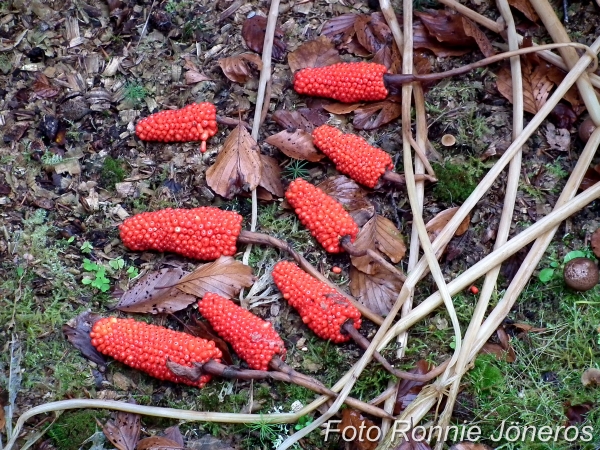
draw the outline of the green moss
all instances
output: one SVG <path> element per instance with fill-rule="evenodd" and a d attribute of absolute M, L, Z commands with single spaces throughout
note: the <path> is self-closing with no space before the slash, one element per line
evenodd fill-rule
<path fill-rule="evenodd" d="M 67 412 L 62 415 L 50 428 L 47 433 L 54 445 L 62 450 L 78 450 L 83 442 L 96 432 L 98 426 L 96 420 L 97 419 L 103 422 L 107 416 L 107 412 L 95 410 L 78 410 L 80 411 Z"/>
<path fill-rule="evenodd" d="M 113 189 L 116 183 L 122 182 L 125 178 L 126 172 L 121 161 L 115 159 L 108 156 L 104 161 L 101 172 L 101 182 L 104 187 L 109 189 Z"/>
<path fill-rule="evenodd" d="M 465 164 L 455 164 L 447 161 L 444 165 L 436 163 L 432 164 L 434 170 L 438 180 L 433 189 L 433 194 L 438 201 L 453 203 L 461 203 L 466 200 L 476 187 L 479 181 L 481 170 L 477 161 L 472 161 L 471 163 Z"/>

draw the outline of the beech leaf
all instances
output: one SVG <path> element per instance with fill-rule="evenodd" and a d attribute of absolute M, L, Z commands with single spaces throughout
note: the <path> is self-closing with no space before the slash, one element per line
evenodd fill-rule
<path fill-rule="evenodd" d="M 232 131 L 223 144 L 223 148 L 217 157 L 215 162 L 206 172 L 206 179 L 208 186 L 218 194 L 228 199 L 233 198 L 236 194 L 251 192 L 259 185 L 262 171 L 262 166 L 259 148 L 256 142 L 243 125 L 239 124 Z"/>
<path fill-rule="evenodd" d="M 245 83 L 254 76 L 252 72 L 254 66 L 259 72 L 262 68 L 262 61 L 258 54 L 247 52 L 237 55 L 219 59 L 218 63 L 226 77 L 230 80 L 239 83 Z"/>
<path fill-rule="evenodd" d="M 301 160 L 307 160 L 313 162 L 319 161 L 325 157 L 325 155 L 319 152 L 315 146 L 314 146 L 311 134 L 303 130 L 298 129 L 293 131 L 284 130 L 274 135 L 270 136 L 266 139 L 267 143 L 276 147 L 284 153 L 288 157 Z"/>
<path fill-rule="evenodd" d="M 539 22 L 539 17 L 531 4 L 528 0 L 508 0 L 509 5 L 513 7 L 525 15 L 526 18 L 533 22 Z"/>
<path fill-rule="evenodd" d="M 399 414 L 415 399 L 426 383 L 418 381 L 406 380 L 403 379 L 399 382 L 394 410 L 395 415 Z M 431 371 L 435 367 L 423 359 L 416 362 L 416 367 L 408 371 L 415 374 L 424 375 Z"/>
<path fill-rule="evenodd" d="M 262 166 L 262 171 L 259 186 L 264 188 L 272 194 L 279 197 L 283 197 L 284 193 L 284 189 L 281 180 L 281 169 L 276 159 L 266 155 L 260 155 Z"/>
<path fill-rule="evenodd" d="M 137 450 L 184 450 L 183 446 L 172 440 L 165 437 L 154 436 L 140 440 L 137 446 Z"/>
<path fill-rule="evenodd" d="M 106 366 L 106 361 L 103 356 L 91 343 L 90 333 L 95 322 L 101 319 L 100 315 L 85 311 L 80 314 L 62 327 L 63 334 L 71 344 L 83 354 L 83 356 L 101 366 Z"/>
<path fill-rule="evenodd" d="M 489 57 L 494 55 L 496 53 L 492 46 L 492 45 L 488 38 L 474 22 L 463 16 L 462 21 L 463 28 L 466 35 L 472 37 L 475 41 L 480 50 L 485 57 Z"/>
<path fill-rule="evenodd" d="M 321 34 L 328 37 L 332 40 L 337 36 L 341 34 L 347 34 L 349 33 L 354 34 L 354 24 L 357 19 L 358 15 L 353 13 L 347 13 L 333 18 L 327 21 L 323 26 Z"/>
<path fill-rule="evenodd" d="M 187 275 L 176 283 L 176 287 L 185 293 L 193 295 L 197 297 L 203 297 L 205 293 L 210 292 L 229 298 L 237 295 L 242 288 L 251 286 L 255 280 L 252 274 L 252 268 L 228 256 L 221 256 L 220 258 L 211 263 L 201 265 L 195 270 Z"/>
<path fill-rule="evenodd" d="M 208 81 L 212 79 L 203 73 L 195 70 L 188 70 L 185 74 L 185 78 L 186 84 L 195 84 L 204 81 Z"/>
<path fill-rule="evenodd" d="M 334 102 L 323 105 L 323 109 L 333 114 L 346 114 L 354 111 L 364 105 L 363 103 L 349 103 Z"/>
<path fill-rule="evenodd" d="M 418 17 L 425 26 L 429 34 L 437 39 L 438 41 L 448 45 L 467 47 L 473 47 L 474 42 L 473 38 L 466 34 L 463 26 L 462 15 L 449 10 L 428 10 L 426 11 L 415 11 L 414 15 Z"/>
<path fill-rule="evenodd" d="M 384 101 L 367 104 L 355 110 L 353 125 L 356 129 L 363 130 L 372 130 L 388 123 L 401 116 L 402 108 L 401 103 L 389 99 Z"/>
<path fill-rule="evenodd" d="M 248 48 L 260 54 L 262 53 L 263 48 L 267 22 L 266 17 L 255 15 L 254 16 L 245 20 L 242 27 L 242 36 Z M 278 26 L 275 30 L 275 34 L 272 51 L 272 57 L 280 61 L 285 54 L 286 45 L 282 40 L 284 33 Z"/>
<path fill-rule="evenodd" d="M 524 110 L 535 115 L 545 103 L 554 84 L 548 77 L 548 65 L 543 62 L 533 63 L 531 58 L 521 58 L 521 62 L 523 85 L 523 92 Z M 511 72 L 508 66 L 503 66 L 499 71 L 497 75 L 497 87 L 500 94 L 513 103 L 512 88 L 512 77 Z"/>
<path fill-rule="evenodd" d="M 350 290 L 353 296 L 364 305 L 376 314 L 385 315 L 389 312 L 392 306 L 396 300 L 403 284 L 396 276 L 383 267 L 379 267 L 378 272 L 372 275 L 363 272 L 352 266 L 350 270 Z"/>
<path fill-rule="evenodd" d="M 354 27 L 357 39 L 361 46 L 362 46 L 373 55 L 383 47 L 383 43 L 378 40 L 370 26 L 371 20 L 371 16 L 365 15 L 359 15 L 354 23 Z"/>
<path fill-rule="evenodd" d="M 288 63 L 290 68 L 293 73 L 304 68 L 315 67 L 322 67 L 341 62 L 339 54 L 334 45 L 328 37 L 321 36 L 316 39 L 305 43 L 301 45 L 295 50 L 288 54 Z"/>
<path fill-rule="evenodd" d="M 141 426 L 140 416 L 138 414 L 122 412 L 117 412 L 115 420 L 108 420 L 103 427 L 103 432 L 112 445 L 119 450 L 136 450 L 138 442 Z"/>
<path fill-rule="evenodd" d="M 459 209 L 459 207 L 452 207 L 454 208 L 449 208 L 440 212 L 430 220 L 429 220 L 425 226 L 428 233 L 429 239 L 433 242 L 439 234 Z M 461 236 L 468 230 L 470 222 L 470 215 L 467 215 L 455 232 L 455 236 Z"/>
<path fill-rule="evenodd" d="M 272 117 L 275 122 L 279 124 L 282 128 L 290 130 L 300 129 L 305 131 L 311 133 L 315 126 L 312 122 L 299 111 L 279 110 L 274 112 Z"/>
<path fill-rule="evenodd" d="M 343 175 L 338 175 L 326 179 L 318 185 L 319 188 L 339 202 L 352 217 L 359 226 L 364 225 L 374 215 L 374 206 L 368 200 L 366 196 L 367 192 L 353 180 Z"/>

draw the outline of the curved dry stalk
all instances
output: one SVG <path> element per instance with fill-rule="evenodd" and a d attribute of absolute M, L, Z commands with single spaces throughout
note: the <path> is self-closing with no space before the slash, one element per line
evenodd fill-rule
<path fill-rule="evenodd" d="M 397 268 L 392 264 L 385 259 L 380 253 L 372 249 L 358 250 L 350 241 L 350 236 L 348 235 L 343 237 L 340 241 L 340 245 L 349 255 L 357 257 L 365 256 L 369 256 L 371 259 L 387 269 L 393 275 L 403 282 L 406 280 L 406 275 Z"/>

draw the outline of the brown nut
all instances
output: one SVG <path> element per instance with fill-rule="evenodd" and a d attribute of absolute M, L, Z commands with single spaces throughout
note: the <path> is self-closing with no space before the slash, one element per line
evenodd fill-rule
<path fill-rule="evenodd" d="M 579 127 L 578 132 L 580 138 L 583 142 L 587 142 L 589 139 L 592 133 L 596 127 L 593 121 L 589 116 L 588 118 L 583 121 Z"/>
<path fill-rule="evenodd" d="M 586 291 L 591 289 L 598 283 L 600 276 L 599 270 L 597 264 L 589 258 L 579 257 L 571 260 L 565 264 L 563 275 L 564 280 L 567 286 L 576 291 Z"/>

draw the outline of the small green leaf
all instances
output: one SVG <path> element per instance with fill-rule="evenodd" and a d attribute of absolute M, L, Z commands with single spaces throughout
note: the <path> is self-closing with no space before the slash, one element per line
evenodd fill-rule
<path fill-rule="evenodd" d="M 586 252 L 579 250 L 575 250 L 566 254 L 564 258 L 564 263 L 566 263 L 573 259 L 581 257 L 587 257 L 587 256 Z"/>
<path fill-rule="evenodd" d="M 93 263 L 88 259 L 87 258 L 83 260 L 83 266 L 84 270 L 92 272 L 93 271 L 97 271 L 99 267 L 98 266 L 96 263 Z"/>
<path fill-rule="evenodd" d="M 550 268 L 546 268 L 541 270 L 538 276 L 541 282 L 546 283 L 550 281 L 553 277 L 554 273 L 554 269 Z"/>
<path fill-rule="evenodd" d="M 87 285 L 92 284 L 92 282 L 91 278 L 87 277 L 84 277 L 81 282 L 83 283 L 81 284 Z"/>
<path fill-rule="evenodd" d="M 555 268 L 557 268 L 559 265 L 559 263 L 555 261 L 554 261 L 550 263 L 550 267 Z"/>
<path fill-rule="evenodd" d="M 109 265 L 112 269 L 116 270 L 119 269 L 119 260 L 111 260 L 110 262 L 109 260 Z"/>
<path fill-rule="evenodd" d="M 73 237 L 72 235 L 67 241 L 67 243 L 72 243 L 75 239 L 74 235 Z"/>
<path fill-rule="evenodd" d="M 18 267 L 16 270 L 18 277 L 22 277 L 24 272 L 24 271 L 23 267 Z"/>
<path fill-rule="evenodd" d="M 81 245 L 80 250 L 83 253 L 91 253 L 92 249 L 93 251 L 93 245 L 88 241 L 86 241 Z"/>

